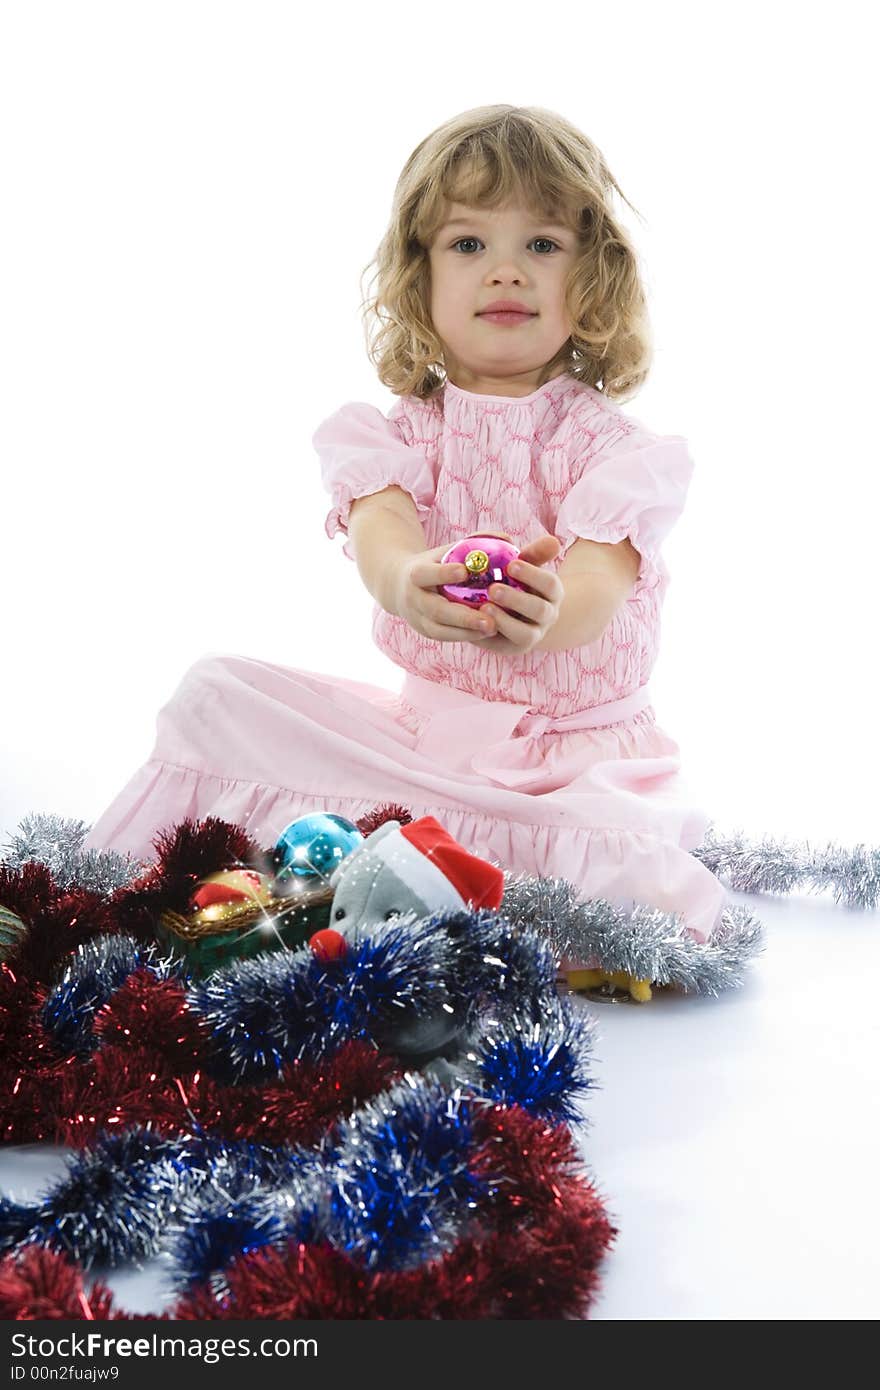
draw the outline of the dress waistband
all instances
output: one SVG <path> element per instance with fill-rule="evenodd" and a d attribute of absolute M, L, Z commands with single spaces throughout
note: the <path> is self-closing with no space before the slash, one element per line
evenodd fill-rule
<path fill-rule="evenodd" d="M 651 704 L 651 694 L 647 683 L 624 697 L 559 717 L 532 712 L 530 706 L 501 701 L 493 701 L 407 672 L 400 693 L 404 700 L 429 720 L 416 741 L 418 750 L 446 767 L 481 774 L 511 787 L 533 779 L 534 767 L 527 757 L 526 742 L 545 733 L 595 728 L 632 718 Z"/>

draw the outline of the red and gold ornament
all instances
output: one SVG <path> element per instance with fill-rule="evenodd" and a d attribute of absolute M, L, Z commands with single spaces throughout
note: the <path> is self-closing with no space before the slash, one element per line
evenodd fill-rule
<path fill-rule="evenodd" d="M 300 947 L 327 918 L 333 892 L 323 884 L 316 883 L 293 895 L 277 896 L 274 878 L 248 866 L 239 865 L 212 873 L 200 880 L 190 896 L 186 911 L 180 912 L 167 908 L 160 915 L 160 928 L 169 940 L 200 973 L 206 973 L 229 960 L 246 958 L 268 950 Z"/>
<path fill-rule="evenodd" d="M 193 927 L 240 919 L 243 912 L 250 911 L 255 907 L 266 907 L 272 902 L 272 894 L 268 877 L 254 869 L 244 868 L 234 868 L 213 874 L 204 879 L 192 896 L 190 905 L 191 921 Z"/>

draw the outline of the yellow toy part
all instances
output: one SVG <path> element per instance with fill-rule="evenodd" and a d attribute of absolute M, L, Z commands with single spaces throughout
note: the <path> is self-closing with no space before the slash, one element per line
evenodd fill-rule
<path fill-rule="evenodd" d="M 564 972 L 567 983 L 574 990 L 594 990 L 606 985 L 627 992 L 633 1000 L 640 1003 L 649 1001 L 652 997 L 651 981 L 634 977 L 623 971 L 606 971 L 594 968 L 588 969 L 572 969 Z"/>

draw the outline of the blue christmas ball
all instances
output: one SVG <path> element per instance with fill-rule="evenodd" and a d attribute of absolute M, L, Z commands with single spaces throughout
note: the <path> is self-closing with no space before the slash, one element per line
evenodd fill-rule
<path fill-rule="evenodd" d="M 300 880 L 315 879 L 325 883 L 341 861 L 363 842 L 364 837 L 354 824 L 339 815 L 321 812 L 302 816 L 288 825 L 280 835 L 273 852 L 273 862 L 277 882 L 282 885 Z"/>

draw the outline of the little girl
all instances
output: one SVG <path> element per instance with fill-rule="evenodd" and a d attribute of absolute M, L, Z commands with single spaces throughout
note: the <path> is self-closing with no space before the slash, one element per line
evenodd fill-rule
<path fill-rule="evenodd" d="M 500 105 L 464 112 L 417 145 L 398 179 L 390 224 L 378 251 L 378 292 L 368 307 L 378 329 L 369 350 L 381 381 L 399 398 L 386 416 L 368 403 L 346 403 L 312 437 L 332 502 L 325 529 L 348 533 L 344 548 L 375 601 L 373 635 L 378 647 L 406 673 L 400 692 L 238 656 L 207 656 L 194 664 L 158 716 L 154 753 L 94 826 L 84 845 L 150 857 L 155 833 L 185 818 L 215 815 L 239 824 L 267 847 L 297 815 L 327 809 L 354 821 L 383 803 L 403 804 L 415 818 L 431 813 L 467 848 L 508 870 L 568 879 L 586 897 L 677 912 L 695 938 L 704 941 L 720 918 L 726 891 L 690 850 L 701 844 L 710 819 L 681 796 L 679 747 L 656 723 L 647 683 L 658 653 L 662 601 L 669 581 L 660 546 L 684 506 L 693 466 L 682 436 L 657 436 L 614 404 L 644 382 L 650 361 L 644 294 L 632 246 L 609 204 L 615 181 L 596 146 L 568 122 L 547 110 Z M 440 562 L 452 543 L 474 533 L 505 535 L 522 553 L 512 572 L 523 587 L 492 586 L 489 603 L 476 612 L 443 596 L 437 586 L 465 578 L 464 567 Z"/>

